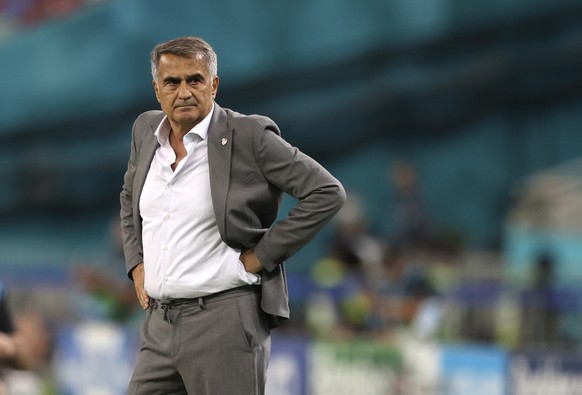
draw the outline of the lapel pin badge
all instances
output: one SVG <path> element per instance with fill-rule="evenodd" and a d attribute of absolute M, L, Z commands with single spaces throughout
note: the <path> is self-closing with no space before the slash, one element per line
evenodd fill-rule
<path fill-rule="evenodd" d="M 223 146 L 227 144 L 228 140 L 226 138 L 222 138 L 221 143 Z"/>

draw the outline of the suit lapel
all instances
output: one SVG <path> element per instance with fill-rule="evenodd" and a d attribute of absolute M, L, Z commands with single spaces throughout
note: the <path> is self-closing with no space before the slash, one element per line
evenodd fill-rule
<path fill-rule="evenodd" d="M 139 162 L 136 171 L 133 190 L 135 195 L 133 201 L 138 206 L 133 208 L 139 213 L 139 201 L 148 172 L 156 150 L 159 144 L 154 134 L 165 114 L 161 113 L 150 121 L 150 130 L 143 134 L 143 140 L 139 149 L 138 158 Z"/>
<path fill-rule="evenodd" d="M 209 128 L 207 139 L 209 171 L 212 201 L 219 231 L 223 239 L 225 239 L 226 215 L 226 199 L 229 185 L 232 148 L 232 135 L 233 131 L 228 127 L 227 116 L 226 112 L 219 106 L 215 102 L 215 108 Z"/>

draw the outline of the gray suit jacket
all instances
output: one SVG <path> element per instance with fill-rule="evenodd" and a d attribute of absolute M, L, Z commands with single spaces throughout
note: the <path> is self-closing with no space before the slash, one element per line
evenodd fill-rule
<path fill-rule="evenodd" d="M 288 293 L 283 262 L 308 243 L 339 210 L 345 201 L 345 192 L 340 182 L 314 160 L 293 147 L 280 137 L 280 132 L 276 124 L 269 118 L 257 115 L 247 116 L 221 107 L 216 104 L 208 132 L 208 155 L 212 201 L 219 232 L 225 243 L 234 248 L 244 250 L 252 248 L 265 268 L 262 272 L 262 310 L 275 317 L 289 318 Z M 127 273 L 143 259 L 139 198 L 158 143 L 154 133 L 165 114 L 160 111 L 150 111 L 140 115 L 133 125 L 131 152 L 120 198 L 121 206 L 121 222 Z M 284 192 L 298 199 L 297 204 L 286 217 L 275 223 Z"/>

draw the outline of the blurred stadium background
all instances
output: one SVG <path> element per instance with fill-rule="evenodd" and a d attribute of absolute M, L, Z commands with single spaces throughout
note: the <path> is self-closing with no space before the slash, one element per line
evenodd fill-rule
<path fill-rule="evenodd" d="M 219 104 L 242 112 L 269 115 L 279 124 L 286 139 L 328 167 L 346 186 L 350 200 L 343 211 L 312 244 L 288 262 L 293 318 L 275 333 L 268 395 L 394 394 L 399 395 L 577 395 L 582 387 L 582 102 L 582 0 L 300 0 L 293 2 L 106 0 L 0 0 L 0 280 L 7 288 L 17 326 L 28 341 L 29 372 L 8 372 L 4 379 L 8 394 L 121 395 L 132 367 L 140 315 L 120 257 L 117 230 L 118 197 L 129 151 L 131 123 L 140 112 L 157 107 L 149 76 L 149 52 L 156 43 L 184 34 L 206 37 L 219 54 Z M 294 202 L 286 199 L 283 212 Z"/>

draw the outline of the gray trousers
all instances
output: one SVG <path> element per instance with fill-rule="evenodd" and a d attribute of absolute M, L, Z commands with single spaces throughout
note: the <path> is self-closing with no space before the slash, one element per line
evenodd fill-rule
<path fill-rule="evenodd" d="M 215 295 L 207 299 L 191 300 L 173 305 L 152 301 L 141 329 L 141 343 L 134 372 L 128 388 L 128 395 L 162 395 L 177 394 L 200 395 L 264 395 L 265 390 L 267 365 L 270 353 L 270 331 L 265 313 L 260 309 L 260 294 L 246 287 Z"/>

